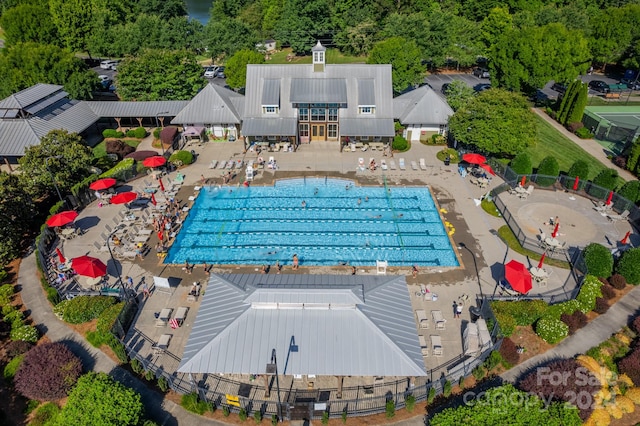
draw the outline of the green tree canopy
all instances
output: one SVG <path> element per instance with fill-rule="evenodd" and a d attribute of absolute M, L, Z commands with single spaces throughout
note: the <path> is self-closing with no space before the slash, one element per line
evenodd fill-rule
<path fill-rule="evenodd" d="M 23 185 L 17 175 L 0 172 L 0 267 L 4 267 L 12 260 L 18 257 L 24 241 L 27 241 L 26 235 L 32 224 L 32 219 L 36 213 L 32 198 L 25 190 Z"/>
<path fill-rule="evenodd" d="M 237 88 L 245 87 L 246 83 L 246 76 L 247 64 L 264 64 L 264 56 L 254 50 L 244 49 L 235 53 L 229 60 L 226 65 L 225 73 L 227 77 L 226 82 L 230 87 Z"/>
<path fill-rule="evenodd" d="M 290 45 L 294 53 L 298 54 L 308 52 L 315 44 L 315 40 L 322 38 L 330 31 L 330 15 L 327 13 L 330 9 L 326 0 L 285 0 L 282 15 L 276 27 L 276 36 L 282 43 Z"/>
<path fill-rule="evenodd" d="M 636 285 L 640 284 L 640 248 L 632 248 L 623 252 L 616 266 L 616 272 L 625 277 L 626 281 L 631 284 Z"/>
<path fill-rule="evenodd" d="M 401 37 L 393 37 L 375 44 L 367 61 L 370 64 L 392 64 L 392 72 L 393 88 L 395 92 L 400 92 L 405 89 L 420 82 L 423 77 L 424 70 L 421 64 L 420 56 L 420 52 L 414 41 L 407 40 Z"/>
<path fill-rule="evenodd" d="M 578 177 L 581 179 L 588 179 L 590 171 L 589 169 L 589 165 L 586 161 L 582 160 L 576 160 L 571 166 L 567 174 L 568 176 L 573 178 Z"/>
<path fill-rule="evenodd" d="M 466 106 L 472 99 L 475 95 L 475 91 L 464 82 L 460 80 L 455 80 L 450 83 L 445 92 L 445 95 L 448 103 L 454 111 L 456 111 Z"/>
<path fill-rule="evenodd" d="M 590 20 L 592 31 L 589 40 L 589 44 L 594 58 L 606 67 L 606 64 L 619 60 L 627 49 L 631 46 L 633 30 L 633 24 L 637 25 L 638 22 L 633 23 L 628 17 L 628 11 L 624 8 L 611 7 L 601 11 Z"/>
<path fill-rule="evenodd" d="M 524 151 L 517 154 L 511 161 L 509 165 L 511 169 L 515 172 L 520 175 L 528 175 L 532 174 L 533 170 L 532 161 L 530 155 Z"/>
<path fill-rule="evenodd" d="M 123 100 L 136 100 L 140 101 L 161 100 L 180 100 L 191 99 L 207 83 L 202 77 L 202 68 L 188 51 L 172 51 L 148 49 L 135 57 L 128 57 L 119 64 L 117 77 L 118 93 Z"/>
<path fill-rule="evenodd" d="M 98 373 L 90 372 L 80 378 L 71 392 L 66 405 L 64 406 L 56 420 L 56 425 L 93 426 L 97 425 L 106 426 L 137 426 L 141 420 L 144 410 L 140 395 L 132 389 L 126 387 L 104 373 Z"/>
<path fill-rule="evenodd" d="M 536 131 L 535 118 L 529 107 L 525 98 L 519 94 L 500 89 L 489 89 L 478 94 L 464 107 L 455 112 L 449 122 L 449 127 L 456 140 L 466 145 L 472 146 L 481 151 L 491 154 L 512 156 L 522 151 L 535 143 Z"/>
<path fill-rule="evenodd" d="M 4 31 L 5 37 L 6 45 L 9 46 L 22 42 L 33 42 L 45 44 L 56 44 L 56 28 L 51 19 L 48 6 L 36 4 L 21 4 L 5 11 L 0 19 L 0 25 Z"/>
<path fill-rule="evenodd" d="M 204 29 L 205 43 L 208 49 L 208 53 L 212 59 L 227 57 L 231 56 L 236 52 L 242 49 L 254 49 L 255 45 L 259 40 L 257 34 L 245 23 L 238 19 L 228 18 L 224 18 L 217 21 L 209 21 Z"/>
<path fill-rule="evenodd" d="M 507 8 L 503 7 L 494 7 L 484 19 L 481 25 L 481 36 L 486 48 L 489 49 L 494 45 L 501 35 L 509 31 L 513 28 L 513 20 Z"/>
<path fill-rule="evenodd" d="M 0 57 L 0 99 L 38 83 L 46 83 L 63 85 L 72 98 L 79 99 L 90 99 L 94 88 L 98 83 L 95 73 L 89 71 L 83 61 L 67 51 L 56 46 L 30 42 L 26 43 L 19 43 L 6 49 Z"/>
<path fill-rule="evenodd" d="M 603 278 L 607 278 L 611 276 L 613 269 L 613 257 L 610 250 L 606 247 L 597 243 L 591 243 L 585 247 L 582 253 L 587 269 L 588 274 Z"/>
<path fill-rule="evenodd" d="M 581 31 L 569 31 L 561 24 L 555 23 L 540 27 L 530 27 L 509 31 L 499 38 L 491 51 L 491 58 L 490 67 L 492 74 L 492 84 L 512 90 L 530 92 L 542 87 L 550 80 L 565 82 L 570 81 L 586 71 L 589 65 L 590 54 L 587 41 Z"/>
<path fill-rule="evenodd" d="M 640 200 L 640 181 L 636 180 L 628 181 L 616 192 L 621 196 L 637 204 Z"/>
<path fill-rule="evenodd" d="M 93 156 L 92 152 L 82 141 L 81 137 L 75 133 L 69 133 L 64 130 L 53 130 L 42 138 L 40 144 L 31 146 L 25 150 L 25 155 L 19 160 L 21 172 L 20 178 L 27 191 L 37 197 L 48 193 L 54 195 L 55 191 L 51 174 L 63 197 L 73 185 L 85 178 L 89 174 L 88 170 Z"/>
<path fill-rule="evenodd" d="M 164 20 L 168 20 L 175 17 L 185 17 L 187 14 L 186 4 L 184 0 L 138 0 L 136 3 L 137 10 L 136 11 L 137 14 L 156 14 Z"/>
<path fill-rule="evenodd" d="M 49 8 L 52 18 L 62 42 L 71 52 L 84 51 L 87 46 L 87 37 L 90 35 L 92 27 L 94 5 L 92 0 L 49 0 Z"/>
<path fill-rule="evenodd" d="M 537 174 L 544 176 L 551 176 L 549 177 L 538 177 L 536 183 L 541 186 L 550 186 L 554 184 L 559 174 L 559 164 L 557 160 L 554 156 L 548 156 L 542 159 L 538 167 Z"/>

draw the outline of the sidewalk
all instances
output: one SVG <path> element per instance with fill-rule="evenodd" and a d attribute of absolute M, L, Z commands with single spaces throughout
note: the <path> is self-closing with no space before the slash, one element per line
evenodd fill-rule
<path fill-rule="evenodd" d="M 570 132 L 560 124 L 547 115 L 541 108 L 532 108 L 533 112 L 550 124 L 564 136 L 571 140 L 598 160 L 605 166 L 617 170 L 621 178 L 627 181 L 637 180 L 637 178 L 628 171 L 620 168 L 608 159 L 602 146 L 595 139 L 582 139 Z"/>

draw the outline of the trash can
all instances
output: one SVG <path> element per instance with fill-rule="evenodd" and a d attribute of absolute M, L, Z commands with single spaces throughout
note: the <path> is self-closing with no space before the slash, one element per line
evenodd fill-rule
<path fill-rule="evenodd" d="M 481 309 L 475 306 L 471 306 L 469 309 L 472 323 L 473 322 L 477 321 L 477 319 L 481 317 Z"/>
<path fill-rule="evenodd" d="M 444 161 L 444 164 L 447 166 L 451 165 L 450 164 L 450 156 L 447 156 Z"/>

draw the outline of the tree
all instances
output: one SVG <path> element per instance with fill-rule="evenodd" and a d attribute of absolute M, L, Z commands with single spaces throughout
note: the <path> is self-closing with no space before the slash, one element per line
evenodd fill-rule
<path fill-rule="evenodd" d="M 535 144 L 536 131 L 535 118 L 529 107 L 525 98 L 519 94 L 500 89 L 490 89 L 480 93 L 471 100 L 466 106 L 459 110 L 450 118 L 449 125 L 450 131 L 457 140 L 466 145 L 472 146 L 481 151 L 491 154 L 511 156 L 521 152 L 529 146 Z"/>
<path fill-rule="evenodd" d="M 48 7 L 36 4 L 22 4 L 5 11 L 0 19 L 0 25 L 4 31 L 6 44 L 9 46 L 22 42 L 33 42 L 47 44 L 55 44 L 56 40 L 56 26 L 52 23 L 50 13 Z"/>
<path fill-rule="evenodd" d="M 507 8 L 503 7 L 494 7 L 484 19 L 481 25 L 481 37 L 484 44 L 488 51 L 493 46 L 502 34 L 509 31 L 513 28 L 513 20 Z"/>
<path fill-rule="evenodd" d="M 463 107 L 467 105 L 475 95 L 475 91 L 464 82 L 460 80 L 453 80 L 446 89 L 445 94 L 448 103 L 454 111 L 456 111 Z"/>
<path fill-rule="evenodd" d="M 138 425 L 142 417 L 144 410 L 140 395 L 132 389 L 126 387 L 104 373 L 90 372 L 80 378 L 71 392 L 66 405 L 62 409 L 57 419 L 56 425 L 92 426 L 96 425 L 107 426 L 133 426 Z"/>
<path fill-rule="evenodd" d="M 246 24 L 238 19 L 225 18 L 217 21 L 209 21 L 204 29 L 205 42 L 208 49 L 208 53 L 212 59 L 223 57 L 230 57 L 236 52 L 242 49 L 254 49 L 256 44 L 260 39 L 251 28 Z"/>
<path fill-rule="evenodd" d="M 594 59 L 602 63 L 604 71 L 608 63 L 616 62 L 631 45 L 633 28 L 631 22 L 628 18 L 626 9 L 613 7 L 602 10 L 590 20 L 591 30 L 591 35 L 589 41 L 590 46 Z"/>
<path fill-rule="evenodd" d="M 581 83 L 578 79 L 574 79 L 569 85 L 562 99 L 558 110 L 557 117 L 557 121 L 562 124 L 566 125 L 570 110 L 572 106 L 576 101 L 578 96 L 579 90 Z"/>
<path fill-rule="evenodd" d="M 537 174 L 543 176 L 551 176 L 549 177 L 538 177 L 536 183 L 539 185 L 544 187 L 553 185 L 556 181 L 559 174 L 559 164 L 557 160 L 554 156 L 548 156 L 542 159 L 538 167 Z"/>
<path fill-rule="evenodd" d="M 579 82 L 577 89 L 578 93 L 574 101 L 569 109 L 569 111 L 566 124 L 581 123 L 585 108 L 587 104 L 588 100 L 588 87 L 587 83 Z"/>
<path fill-rule="evenodd" d="M 529 27 L 509 31 L 500 37 L 491 50 L 491 56 L 492 60 L 489 64 L 491 70 L 492 82 L 496 86 L 518 91 L 532 92 L 542 87 L 550 80 L 565 82 L 573 80 L 580 74 L 587 71 L 590 57 L 588 44 L 581 31 L 569 31 L 561 24 L 555 23 L 540 27 Z"/>
<path fill-rule="evenodd" d="M 367 60 L 368 64 L 392 64 L 392 72 L 393 88 L 395 92 L 400 92 L 415 84 L 419 83 L 424 73 L 420 58 L 420 52 L 414 41 L 407 40 L 401 37 L 393 37 L 384 41 L 376 43 Z"/>
<path fill-rule="evenodd" d="M 16 390 L 28 398 L 38 400 L 56 400 L 67 396 L 69 392 L 82 372 L 82 364 L 80 359 L 74 355 L 65 344 L 58 342 L 54 343 L 47 343 L 36 346 L 27 352 L 14 378 Z"/>
<path fill-rule="evenodd" d="M 327 12 L 330 8 L 325 0 L 285 0 L 283 12 L 276 28 L 276 38 L 284 43 L 290 45 L 294 53 L 299 54 L 307 52 L 315 45 L 315 41 L 321 38 L 330 32 L 330 26 L 329 15 Z"/>
<path fill-rule="evenodd" d="M 140 101 L 161 100 L 180 100 L 191 99 L 207 83 L 202 77 L 202 68 L 188 51 L 171 51 L 148 49 L 136 57 L 128 57 L 119 64 L 117 81 L 119 94 L 123 100 L 136 100 Z"/>
<path fill-rule="evenodd" d="M 633 141 L 627 160 L 626 166 L 629 171 L 637 175 L 637 170 L 639 162 L 640 156 L 640 136 Z"/>
<path fill-rule="evenodd" d="M 55 46 L 30 42 L 26 43 L 19 43 L 4 50 L 4 54 L 0 56 L 0 97 L 3 98 L 38 83 L 61 84 L 73 99 L 89 99 L 94 88 L 99 84 L 94 72 L 88 70 L 82 60 L 65 50 Z"/>
<path fill-rule="evenodd" d="M 571 166 L 567 174 L 568 176 L 573 178 L 578 177 L 585 180 L 589 178 L 589 165 L 586 161 L 582 160 L 576 160 Z"/>
<path fill-rule="evenodd" d="M 618 191 L 617 190 L 618 195 L 623 197 L 637 205 L 640 200 L 640 181 L 636 180 L 626 182 Z"/>
<path fill-rule="evenodd" d="M 342 52 L 353 55 L 366 55 L 371 49 L 375 40 L 375 33 L 377 29 L 376 23 L 370 20 L 366 20 L 353 26 L 351 26 L 337 33 L 334 39 L 335 44 Z"/>
<path fill-rule="evenodd" d="M 596 277 L 606 278 L 610 277 L 613 271 L 613 257 L 610 250 L 606 247 L 597 243 L 591 243 L 584 248 L 582 254 L 587 269 L 587 273 Z"/>
<path fill-rule="evenodd" d="M 264 64 L 264 56 L 254 50 L 245 49 L 237 52 L 230 58 L 226 65 L 225 72 L 227 77 L 226 82 L 230 87 L 237 88 L 245 87 L 246 81 L 246 76 L 247 64 Z"/>
<path fill-rule="evenodd" d="M 17 175 L 0 172 L 0 267 L 4 267 L 12 260 L 17 258 L 24 243 L 27 239 L 25 236 L 29 230 L 32 224 L 31 219 L 35 216 L 36 212 L 31 196 L 26 192 Z"/>
<path fill-rule="evenodd" d="M 80 136 L 75 133 L 69 133 L 65 130 L 53 130 L 42 138 L 40 144 L 28 147 L 25 151 L 25 155 L 19 160 L 21 172 L 20 178 L 28 192 L 36 197 L 40 197 L 46 193 L 55 194 L 54 181 L 62 194 L 68 192 L 73 185 L 85 178 L 89 174 L 88 170 L 93 156 L 91 151 L 83 142 Z"/>
<path fill-rule="evenodd" d="M 136 14 L 153 14 L 157 15 L 164 20 L 168 20 L 177 17 L 185 17 L 187 14 L 186 4 L 184 0 L 139 0 L 136 4 L 137 7 Z"/>
<path fill-rule="evenodd" d="M 513 158 L 509 164 L 510 168 L 516 173 L 520 175 L 531 175 L 533 171 L 532 161 L 530 155 L 526 152 L 521 152 Z"/>
<path fill-rule="evenodd" d="M 84 51 L 87 46 L 87 38 L 91 32 L 93 17 L 92 12 L 94 9 L 92 0 L 49 0 L 49 9 L 51 13 L 52 20 L 56 27 L 64 46 L 68 48 L 71 52 Z"/>
<path fill-rule="evenodd" d="M 640 248 L 631 248 L 631 249 L 624 251 L 616 267 L 616 272 L 624 277 L 629 284 L 637 285 L 640 284 Z"/>

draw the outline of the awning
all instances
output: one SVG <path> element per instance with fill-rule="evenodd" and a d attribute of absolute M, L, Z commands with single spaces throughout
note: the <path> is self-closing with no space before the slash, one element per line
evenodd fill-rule
<path fill-rule="evenodd" d="M 242 131 L 242 136 L 295 136 L 297 133 L 296 129 L 297 123 L 297 118 L 246 118 L 243 120 Z"/>

